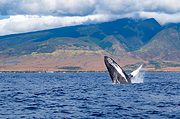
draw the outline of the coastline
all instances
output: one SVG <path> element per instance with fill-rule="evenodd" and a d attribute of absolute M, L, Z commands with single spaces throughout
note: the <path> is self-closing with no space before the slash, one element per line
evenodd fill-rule
<path fill-rule="evenodd" d="M 6 71 L 0 70 L 0 73 L 63 73 L 76 72 L 74 73 L 83 72 L 81 73 L 85 72 L 83 73 L 88 72 L 107 72 L 107 70 L 99 70 L 101 71 L 93 70 L 86 70 L 88 71 L 84 70 L 71 70 L 57 71 L 47 71 L 43 70 L 35 71 L 24 71 L 26 70 L 23 71 L 7 70 Z M 174 70 L 160 69 L 144 69 L 140 71 L 143 72 L 180 72 L 180 70 Z M 133 70 L 124 70 L 130 72 Z"/>

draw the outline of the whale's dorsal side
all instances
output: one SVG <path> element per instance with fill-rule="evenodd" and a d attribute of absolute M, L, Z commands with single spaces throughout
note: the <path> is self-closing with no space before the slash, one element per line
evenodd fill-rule
<path fill-rule="evenodd" d="M 137 69 L 134 71 L 129 75 L 127 75 L 123 69 L 111 58 L 107 56 L 104 56 L 104 61 L 108 71 L 113 83 L 120 83 L 124 84 L 127 83 L 131 83 L 131 78 L 136 76 L 139 72 L 142 67 L 142 65 Z"/>

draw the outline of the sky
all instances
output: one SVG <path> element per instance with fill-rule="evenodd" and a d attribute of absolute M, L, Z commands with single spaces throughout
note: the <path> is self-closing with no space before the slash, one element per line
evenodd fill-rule
<path fill-rule="evenodd" d="M 132 18 L 139 19 L 154 18 L 162 25 L 169 23 L 180 23 L 180 0 L 0 0 L 0 36 L 11 34 L 28 32 L 54 28 L 82 24 L 102 22 L 109 21 L 122 18 Z"/>

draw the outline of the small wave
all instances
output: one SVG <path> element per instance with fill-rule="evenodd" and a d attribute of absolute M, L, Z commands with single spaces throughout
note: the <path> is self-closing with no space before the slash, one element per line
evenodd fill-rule
<path fill-rule="evenodd" d="M 146 73 L 143 72 L 141 72 L 138 74 L 134 77 L 133 77 L 131 81 L 133 82 L 131 83 L 143 83 L 144 81 L 144 74 Z"/>

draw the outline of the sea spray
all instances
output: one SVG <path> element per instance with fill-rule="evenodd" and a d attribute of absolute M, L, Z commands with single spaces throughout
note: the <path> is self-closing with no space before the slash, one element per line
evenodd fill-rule
<path fill-rule="evenodd" d="M 131 81 L 133 82 L 131 83 L 143 83 L 144 81 L 144 74 L 146 73 L 142 72 L 140 72 L 134 77 L 133 77 Z"/>

